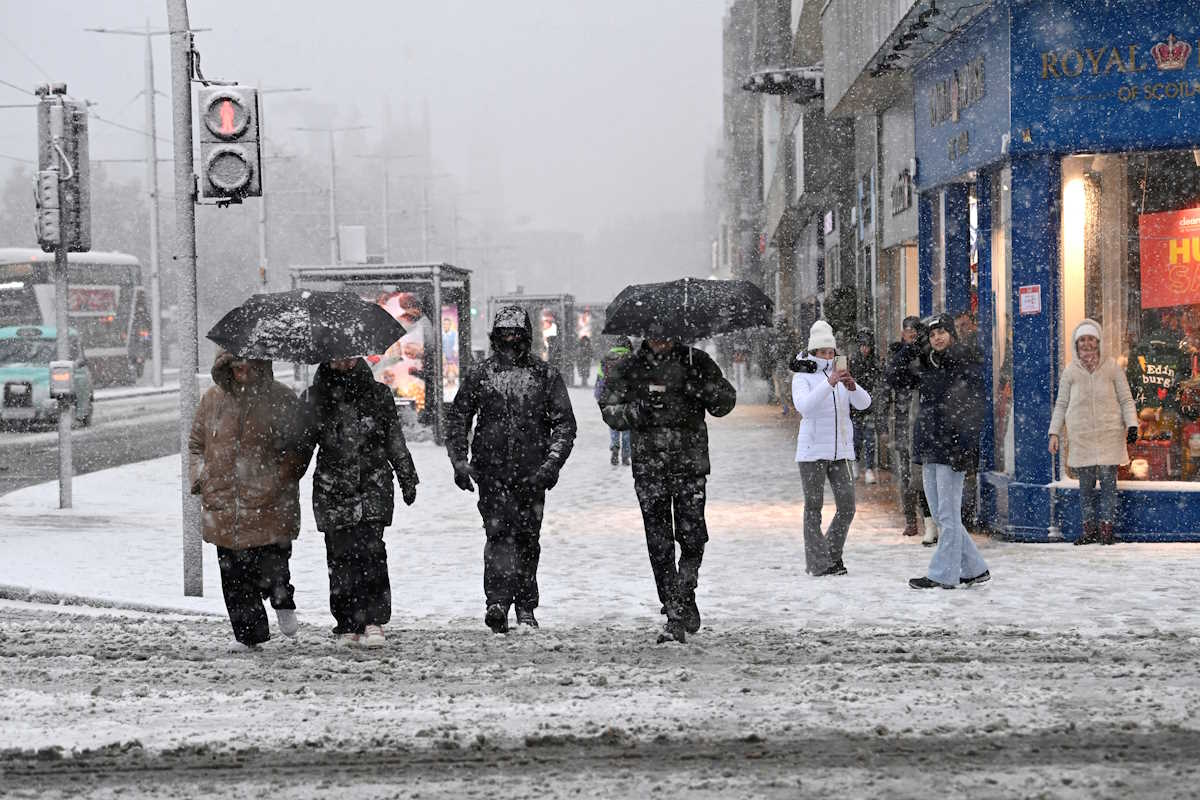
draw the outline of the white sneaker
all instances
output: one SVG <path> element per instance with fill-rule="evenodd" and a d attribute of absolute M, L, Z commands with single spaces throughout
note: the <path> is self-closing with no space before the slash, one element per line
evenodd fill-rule
<path fill-rule="evenodd" d="M 874 485 L 877 481 L 875 473 L 870 467 L 865 470 L 865 477 L 864 481 L 866 485 Z"/>
<path fill-rule="evenodd" d="M 275 609 L 280 632 L 284 635 L 290 638 L 294 638 L 298 631 L 298 621 L 294 609 Z"/>
<path fill-rule="evenodd" d="M 357 647 L 360 643 L 360 635 L 356 633 L 342 633 L 337 635 L 337 645 L 345 647 Z"/>
<path fill-rule="evenodd" d="M 246 654 L 261 651 L 260 645 L 248 645 L 235 640 L 227 645 L 226 652 L 230 654 Z"/>
<path fill-rule="evenodd" d="M 926 546 L 931 546 L 937 543 L 939 538 L 939 530 L 937 525 L 931 517 L 924 517 L 924 525 L 925 533 L 921 543 Z"/>
<path fill-rule="evenodd" d="M 363 646 L 370 648 L 377 648 L 385 646 L 386 642 L 382 627 L 378 625 L 367 625 L 364 634 L 360 637 L 360 641 Z"/>

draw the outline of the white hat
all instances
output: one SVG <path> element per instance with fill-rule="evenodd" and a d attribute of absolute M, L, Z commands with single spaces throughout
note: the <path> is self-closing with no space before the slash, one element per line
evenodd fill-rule
<path fill-rule="evenodd" d="M 810 353 L 816 349 L 827 348 L 836 348 L 836 342 L 833 331 L 829 323 L 823 320 L 818 320 L 811 325 L 807 348 Z"/>
<path fill-rule="evenodd" d="M 1102 338 L 1098 325 L 1090 320 L 1084 320 L 1075 329 L 1073 338 L 1073 342 L 1077 342 L 1080 337 L 1087 336 L 1091 336 L 1099 340 Z"/>

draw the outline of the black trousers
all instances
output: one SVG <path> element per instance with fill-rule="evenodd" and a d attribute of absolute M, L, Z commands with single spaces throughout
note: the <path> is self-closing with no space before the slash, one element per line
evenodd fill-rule
<path fill-rule="evenodd" d="M 546 491 L 535 489 L 517 480 L 481 475 L 478 482 L 479 496 L 478 505 L 486 535 L 484 554 L 484 588 L 487 605 L 500 604 L 506 608 L 514 604 L 519 608 L 533 610 L 539 605 L 537 572 L 540 556 L 540 532 Z"/>
<path fill-rule="evenodd" d="M 295 609 L 293 598 L 294 589 L 290 582 L 289 561 L 292 549 L 290 542 L 237 550 L 218 547 L 218 561 L 225 603 L 236 641 L 252 646 L 270 639 L 268 619 L 262 603 L 266 598 L 274 609 Z"/>
<path fill-rule="evenodd" d="M 667 606 L 669 618 L 679 617 L 683 601 L 691 599 L 698 584 L 698 576 L 708 536 L 704 514 L 706 495 L 706 476 L 668 476 L 652 478 L 635 478 L 635 489 L 642 512 L 649 557 L 660 602 Z M 678 563 L 675 557 L 675 542 L 679 544 Z"/>
<path fill-rule="evenodd" d="M 376 522 L 364 522 L 325 533 L 330 592 L 330 609 L 336 623 L 333 633 L 364 633 L 366 625 L 384 625 L 390 621 L 392 606 L 387 562 L 386 545 L 383 539 L 384 524 Z"/>

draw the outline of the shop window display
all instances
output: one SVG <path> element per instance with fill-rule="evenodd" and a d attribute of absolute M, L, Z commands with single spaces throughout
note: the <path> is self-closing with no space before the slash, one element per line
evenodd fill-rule
<path fill-rule="evenodd" d="M 1187 151 L 1071 156 L 1063 159 L 1062 190 L 1062 331 L 1070 331 L 1084 316 L 1098 320 L 1104 328 L 1103 354 L 1115 358 L 1125 371 L 1139 413 L 1138 440 L 1129 447 L 1131 463 L 1119 472 L 1124 480 L 1200 481 L 1200 151 Z M 1063 366 L 1072 358 L 1065 337 L 1060 359 Z"/>

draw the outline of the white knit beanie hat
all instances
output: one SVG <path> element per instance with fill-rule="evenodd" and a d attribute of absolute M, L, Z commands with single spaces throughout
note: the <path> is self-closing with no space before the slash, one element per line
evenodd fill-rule
<path fill-rule="evenodd" d="M 1074 334 L 1073 342 L 1077 342 L 1082 336 L 1091 336 L 1099 340 L 1102 338 L 1099 328 L 1096 324 L 1089 320 L 1085 320 L 1076 327 Z"/>
<path fill-rule="evenodd" d="M 818 320 L 811 325 L 807 348 L 810 353 L 816 349 L 825 348 L 836 348 L 836 342 L 833 331 L 829 323 L 824 320 Z"/>

